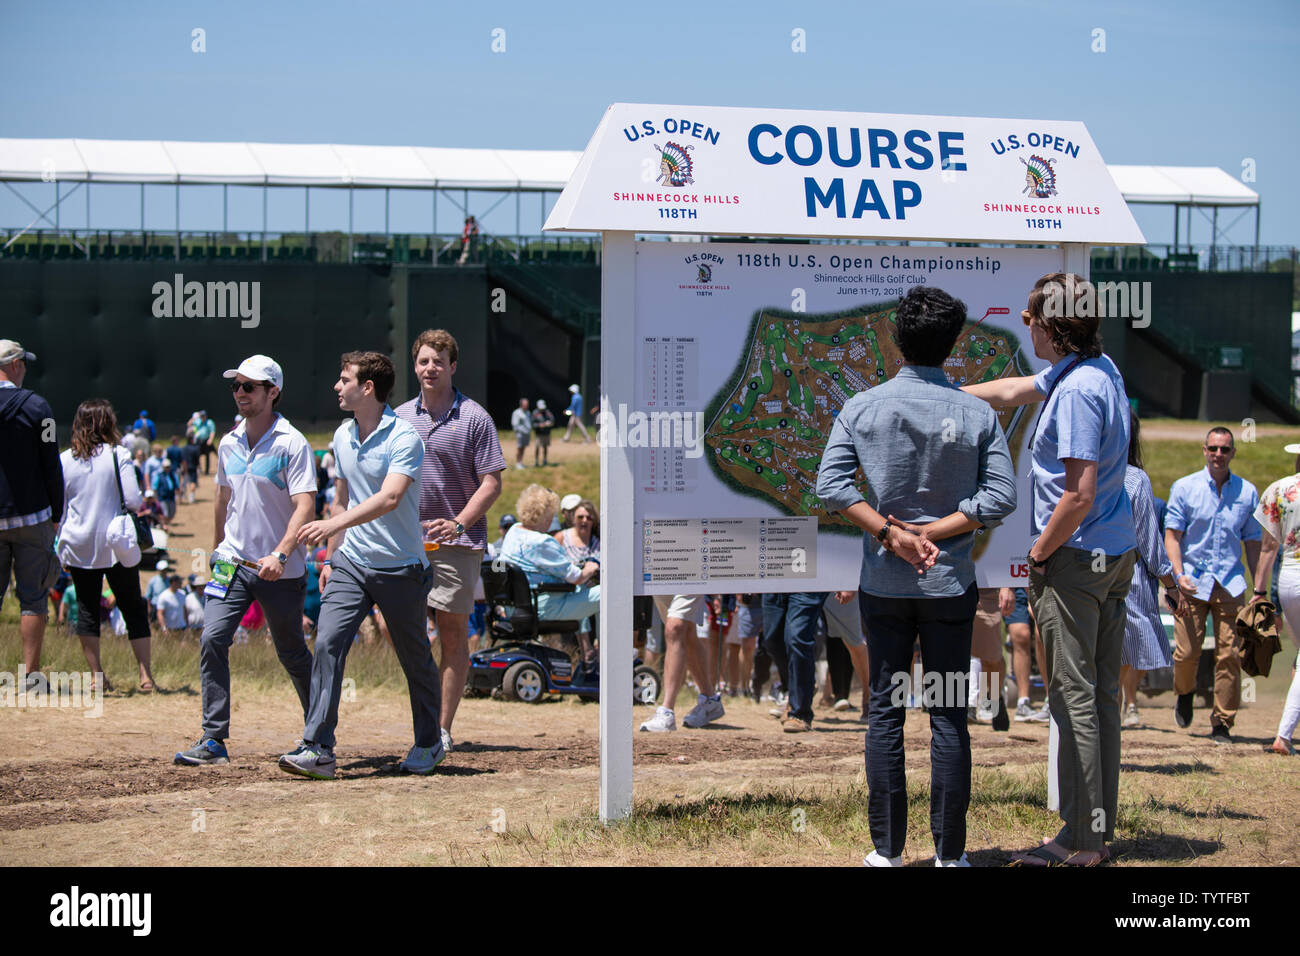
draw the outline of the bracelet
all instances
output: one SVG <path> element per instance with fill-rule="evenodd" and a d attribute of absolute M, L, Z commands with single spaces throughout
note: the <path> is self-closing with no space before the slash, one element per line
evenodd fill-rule
<path fill-rule="evenodd" d="M 1266 590 L 1262 591 L 1258 590 L 1254 590 L 1254 596 L 1267 597 L 1269 592 Z"/>
<path fill-rule="evenodd" d="M 893 527 L 892 523 L 887 519 L 878 533 L 875 534 L 876 539 L 883 544 L 888 540 L 888 534 L 891 527 Z"/>

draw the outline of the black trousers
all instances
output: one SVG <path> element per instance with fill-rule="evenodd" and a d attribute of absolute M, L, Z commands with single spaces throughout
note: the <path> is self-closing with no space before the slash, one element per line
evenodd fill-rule
<path fill-rule="evenodd" d="M 870 704 L 865 756 L 870 830 L 876 850 L 887 858 L 902 855 L 907 831 L 907 803 L 903 733 L 908 690 L 912 680 L 913 650 L 919 639 L 924 670 L 921 685 L 911 687 L 927 707 L 931 733 L 931 830 L 937 854 L 943 860 L 958 859 L 965 849 L 967 812 L 970 796 L 971 756 L 966 714 L 969 659 L 974 618 L 978 605 L 978 592 L 974 583 L 963 595 L 943 598 L 887 598 L 858 592 L 870 661 Z"/>
<path fill-rule="evenodd" d="M 76 592 L 78 604 L 78 617 L 75 628 L 77 635 L 100 637 L 100 599 L 103 581 L 106 580 L 125 621 L 130 639 L 150 638 L 151 634 L 147 604 L 141 593 L 139 583 L 139 565 L 129 568 L 116 563 L 112 567 L 105 569 L 68 568 Z"/>

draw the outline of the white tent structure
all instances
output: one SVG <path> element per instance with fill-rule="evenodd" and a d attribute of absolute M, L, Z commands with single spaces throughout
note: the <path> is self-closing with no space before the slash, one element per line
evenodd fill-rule
<path fill-rule="evenodd" d="M 1195 167 L 1108 165 L 1108 169 L 1128 204 L 1170 205 L 1174 207 L 1174 247 L 1176 252 L 1180 242 L 1180 224 L 1182 210 L 1187 209 L 1186 243 L 1191 248 L 1191 213 L 1193 209 L 1211 208 L 1211 245 L 1217 244 L 1219 238 L 1218 213 L 1220 207 L 1237 207 L 1243 210 L 1238 219 L 1253 207 L 1255 214 L 1255 246 L 1259 246 L 1259 195 L 1243 182 L 1217 167 Z"/>
<path fill-rule="evenodd" d="M 215 185 L 223 186 L 222 229 L 228 230 L 227 186 L 263 186 L 262 233 L 267 232 L 267 189 L 275 187 L 307 187 L 303 229 L 310 232 L 310 188 L 348 189 L 348 232 L 353 233 L 351 191 L 358 189 L 385 190 L 384 221 L 388 232 L 389 209 L 388 192 L 392 189 L 423 190 L 446 196 L 451 189 L 462 193 L 460 202 L 452 195 L 450 200 L 468 216 L 468 192 L 499 192 L 516 196 L 516 233 L 521 233 L 521 198 L 524 193 L 541 194 L 544 208 L 546 193 L 558 193 L 566 184 L 581 154 L 575 151 L 510 150 L 319 144 L 0 138 L 0 180 L 36 214 L 29 228 L 44 219 L 59 230 L 61 203 L 83 185 L 87 186 L 85 221 L 89 230 L 91 183 L 140 184 L 140 229 L 144 229 L 144 185 L 175 185 L 176 233 L 181 231 L 180 186 Z M 55 205 L 42 211 L 16 191 L 10 183 L 55 183 Z M 430 232 L 437 233 L 437 205 L 435 201 Z"/>
<path fill-rule="evenodd" d="M 176 229 L 180 230 L 180 185 L 263 186 L 263 233 L 266 229 L 266 189 L 277 187 L 308 187 L 304 224 L 309 224 L 310 188 L 385 190 L 385 232 L 388 220 L 388 189 L 408 189 L 462 193 L 461 209 L 468 214 L 468 191 L 513 193 L 516 198 L 516 233 L 520 232 L 519 197 L 524 193 L 559 193 L 570 181 L 582 155 L 581 151 L 473 149 L 367 145 L 0 138 L 0 183 L 56 183 L 56 203 L 44 212 L 25 200 L 41 219 L 52 213 L 58 229 L 60 204 L 83 183 L 141 184 L 141 226 L 143 230 L 143 185 L 176 185 Z M 1218 167 L 1106 165 L 1127 204 L 1171 204 L 1175 210 L 1174 246 L 1179 247 L 1182 210 L 1186 209 L 1189 246 L 1191 209 L 1211 208 L 1212 237 L 1217 241 L 1219 206 L 1255 211 L 1255 246 L 1259 235 L 1259 194 Z M 349 200 L 349 233 L 352 229 L 352 204 Z M 64 183 L 80 184 L 64 193 Z M 223 230 L 227 215 L 223 190 Z M 432 231 L 437 232 L 435 203 Z"/>

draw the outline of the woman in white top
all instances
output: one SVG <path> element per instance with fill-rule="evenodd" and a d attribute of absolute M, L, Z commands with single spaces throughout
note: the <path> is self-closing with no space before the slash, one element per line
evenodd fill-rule
<path fill-rule="evenodd" d="M 572 561 L 580 566 L 589 560 L 599 561 L 600 555 L 599 526 L 599 514 L 594 504 L 589 500 L 583 499 L 572 510 L 571 525 L 554 533 L 553 537 L 562 545 Z"/>
<path fill-rule="evenodd" d="M 1286 631 L 1296 645 L 1300 648 L 1300 444 L 1285 446 L 1286 453 L 1298 453 L 1295 465 L 1297 473 L 1274 482 L 1261 494 L 1255 516 L 1263 530 L 1263 539 L 1257 566 L 1254 570 L 1255 601 L 1266 599 L 1274 561 L 1280 548 L 1282 559 L 1277 591 Z M 1300 716 L 1300 671 L 1293 666 L 1293 677 L 1275 740 L 1267 750 L 1284 755 L 1294 754 L 1292 736 Z"/>
<path fill-rule="evenodd" d="M 99 646 L 100 624 L 100 595 L 105 578 L 126 623 L 132 648 L 140 667 L 140 690 L 149 692 L 155 689 L 150 665 L 151 649 L 147 606 L 139 588 L 139 562 L 127 569 L 117 562 L 107 539 L 108 524 L 121 512 L 118 479 L 126 505 L 135 512 L 143 501 L 130 455 L 118 447 L 119 433 L 113 408 L 106 399 L 90 399 L 78 406 L 72 428 L 72 447 L 60 455 L 65 485 L 65 505 L 60 524 L 57 556 L 68 570 L 80 599 L 75 629 L 92 673 L 102 674 Z M 112 689 L 109 681 L 104 677 L 103 690 Z"/>

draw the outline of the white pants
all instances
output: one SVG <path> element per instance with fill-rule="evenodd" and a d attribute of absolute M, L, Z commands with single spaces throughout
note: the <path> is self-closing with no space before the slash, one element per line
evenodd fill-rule
<path fill-rule="evenodd" d="M 1280 572 L 1278 584 L 1278 596 L 1284 618 L 1285 629 L 1294 646 L 1300 649 L 1300 571 L 1300 566 L 1286 563 Z M 1290 740 L 1297 724 L 1300 720 L 1300 657 L 1298 657 L 1296 673 L 1290 687 L 1277 733 L 1283 739 Z"/>

